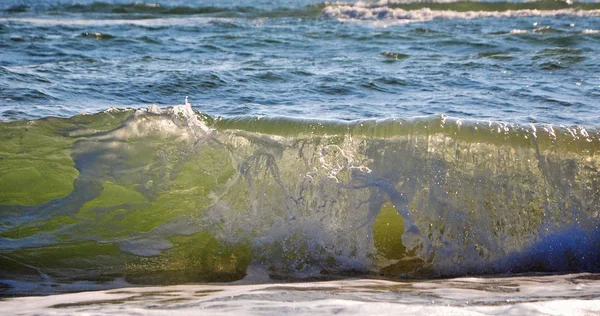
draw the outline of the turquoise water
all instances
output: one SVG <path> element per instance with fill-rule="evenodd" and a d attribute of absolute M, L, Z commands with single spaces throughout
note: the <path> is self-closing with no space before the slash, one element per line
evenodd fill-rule
<path fill-rule="evenodd" d="M 280 280 L 333 279 L 359 276 L 395 279 L 517 273 L 600 272 L 600 134 L 598 100 L 600 93 L 600 7 L 599 3 L 533 2 L 410 2 L 313 3 L 309 1 L 244 2 L 166 1 L 160 3 L 8 0 L 0 6 L 0 295 L 40 294 L 138 285 L 236 281 L 245 277 L 249 267 L 258 266 L 270 278 Z"/>

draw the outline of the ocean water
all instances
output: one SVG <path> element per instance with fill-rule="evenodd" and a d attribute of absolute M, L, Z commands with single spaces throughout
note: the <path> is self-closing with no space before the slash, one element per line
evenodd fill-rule
<path fill-rule="evenodd" d="M 0 297 L 29 296 L 0 301 L 0 306 L 11 313 L 48 314 L 194 313 L 205 309 L 213 313 L 291 314 L 324 313 L 485 314 L 591 314 L 600 312 L 600 101 L 600 3 L 545 0 L 532 2 L 402 1 L 316 2 L 312 0 L 174 1 L 147 2 L 119 1 L 3 0 L 0 4 Z"/>
<path fill-rule="evenodd" d="M 158 2 L 110 1 L 106 2 L 45 0 L 41 1 L 5 0 L 0 3 L 1 75 L 0 115 L 5 120 L 52 116 L 69 117 L 83 112 L 94 113 L 110 107 L 146 107 L 151 104 L 166 106 L 182 103 L 184 97 L 189 96 L 196 109 L 214 116 L 258 115 L 347 120 L 448 114 L 455 117 L 524 123 L 540 123 L 595 126 L 598 120 L 599 72 L 600 4 L 593 2 L 569 4 L 555 0 L 523 3 L 501 2 L 467 2 L 445 3 L 389 1 L 328 4 L 311 0 L 245 1 L 172 1 Z"/>
<path fill-rule="evenodd" d="M 234 314 L 257 315 L 306 314 L 317 315 L 346 314 L 375 315 L 595 315 L 600 307 L 597 298 L 600 293 L 597 275 L 577 274 L 573 275 L 537 275 L 494 278 L 462 278 L 439 280 L 393 282 L 384 280 L 343 280 L 324 282 L 244 284 L 226 284 L 180 285 L 157 287 L 143 287 L 39 297 L 24 297 L 9 300 L 3 304 L 4 311 L 11 314 L 60 315 L 122 315 L 126 312 L 135 315 L 186 315 L 195 314 L 228 315 Z"/>

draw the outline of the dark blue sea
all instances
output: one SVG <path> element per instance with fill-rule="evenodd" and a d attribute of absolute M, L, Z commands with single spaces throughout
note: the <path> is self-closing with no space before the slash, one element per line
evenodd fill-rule
<path fill-rule="evenodd" d="M 154 103 L 162 107 L 182 103 L 186 95 L 195 108 L 211 115 L 222 116 L 256 115 L 346 120 L 447 114 L 454 117 L 525 123 L 535 122 L 555 124 L 596 126 L 599 118 L 600 74 L 600 4 L 548 0 L 533 2 L 435 2 L 429 1 L 317 2 L 309 0 L 171 1 L 148 2 L 120 1 L 3 0 L 0 4 L 0 114 L 4 121 L 52 116 L 68 117 L 81 113 L 94 113 L 110 107 L 144 107 Z"/>

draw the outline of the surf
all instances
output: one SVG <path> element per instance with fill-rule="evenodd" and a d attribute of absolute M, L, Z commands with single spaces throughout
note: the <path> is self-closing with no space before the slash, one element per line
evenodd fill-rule
<path fill-rule="evenodd" d="M 598 272 L 599 168 L 599 131 L 585 127 L 461 120 L 443 115 L 403 119 L 363 120 L 346 122 L 270 117 L 212 117 L 194 110 L 188 102 L 171 108 L 111 109 L 98 114 L 0 123 L 0 188 L 2 281 L 12 294 L 24 291 L 19 282 L 58 284 L 84 279 L 104 282 L 122 279 L 135 285 L 237 280 L 243 278 L 250 263 L 264 266 L 274 278 L 300 278 L 359 274 L 392 278 L 416 278 L 516 272 Z"/>

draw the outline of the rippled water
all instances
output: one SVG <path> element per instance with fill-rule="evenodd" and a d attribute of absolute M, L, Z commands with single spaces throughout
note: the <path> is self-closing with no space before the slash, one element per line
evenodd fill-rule
<path fill-rule="evenodd" d="M 0 301 L 3 310 L 28 314 L 101 314 L 190 312 L 274 314 L 357 313 L 553 314 L 599 312 L 600 247 L 600 2 L 457 2 L 401 1 L 317 2 L 313 0 L 171 1 L 149 2 L 119 1 L 3 0 L 0 6 L 0 296 L 41 295 L 90 290 L 106 291 Z M 240 283 L 113 290 L 120 287 L 214 282 Z M 435 279 L 498 273 L 500 278 Z M 284 280 L 331 281 L 278 284 Z M 571 275 L 542 275 L 538 273 L 579 273 Z"/>
<path fill-rule="evenodd" d="M 568 4 L 554 1 L 521 4 L 501 3 L 403 4 L 396 2 L 326 4 L 307 0 L 251 1 L 164 1 L 157 4 L 116 1 L 97 3 L 90 1 L 39 1 L 7 0 L 0 4 L 0 99 L 0 114 L 5 120 L 51 116 L 70 116 L 83 112 L 98 112 L 111 106 L 132 107 L 179 104 L 187 95 L 197 108 L 209 114 L 226 116 L 249 115 L 287 116 L 351 120 L 366 118 L 408 117 L 444 113 L 456 117 L 494 120 L 596 126 L 600 115 L 598 100 L 600 96 L 600 5 L 593 3 Z"/>

